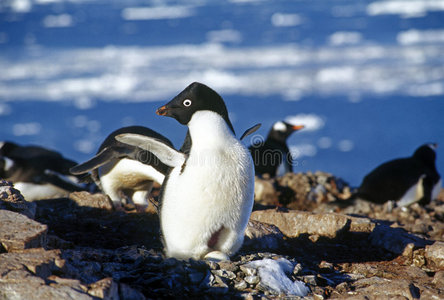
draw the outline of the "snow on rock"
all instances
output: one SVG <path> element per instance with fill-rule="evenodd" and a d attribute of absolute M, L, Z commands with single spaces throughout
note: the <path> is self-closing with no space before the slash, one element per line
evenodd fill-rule
<path fill-rule="evenodd" d="M 288 260 L 284 258 L 280 258 L 276 260 L 265 258 L 261 260 L 253 261 L 245 265 L 248 267 L 257 268 L 259 276 L 261 280 L 261 284 L 267 288 L 281 294 L 301 296 L 305 296 L 309 293 L 309 289 L 303 282 L 299 281 L 292 281 L 288 278 L 286 274 L 293 272 L 293 264 Z"/>

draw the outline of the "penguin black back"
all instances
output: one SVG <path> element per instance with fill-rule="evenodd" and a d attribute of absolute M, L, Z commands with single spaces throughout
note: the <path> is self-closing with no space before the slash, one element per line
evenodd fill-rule
<path fill-rule="evenodd" d="M 255 166 L 255 171 L 256 175 L 261 176 L 267 173 L 270 177 L 274 177 L 277 175 L 282 175 L 287 172 L 293 172 L 293 167 L 292 158 L 287 145 L 287 138 L 294 132 L 305 127 L 302 125 L 293 125 L 283 121 L 279 121 L 274 123 L 268 134 L 266 141 L 256 143 L 250 146 L 249 149 L 252 155 Z"/>
<path fill-rule="evenodd" d="M 436 144 L 425 144 L 418 148 L 411 157 L 396 159 L 384 163 L 377 167 L 365 176 L 357 192 L 356 196 L 375 203 L 384 203 L 390 200 L 397 201 L 404 197 L 409 189 L 418 185 L 418 188 L 422 190 L 423 196 L 416 200 L 421 204 L 428 204 L 434 197 L 434 191 L 440 180 L 440 176 L 436 169 L 435 163 L 436 157 L 435 149 Z M 406 201 L 402 203 L 410 203 L 414 200 Z"/>

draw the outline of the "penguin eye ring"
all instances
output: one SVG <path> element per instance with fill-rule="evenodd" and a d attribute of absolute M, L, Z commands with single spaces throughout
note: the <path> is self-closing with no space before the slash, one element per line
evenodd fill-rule
<path fill-rule="evenodd" d="M 191 106 L 192 102 L 190 99 L 185 99 L 183 102 L 183 104 L 186 108 L 187 107 Z"/>

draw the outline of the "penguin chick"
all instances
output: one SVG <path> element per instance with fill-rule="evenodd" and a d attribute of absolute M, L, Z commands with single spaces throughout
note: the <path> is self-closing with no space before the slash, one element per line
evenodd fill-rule
<path fill-rule="evenodd" d="M 422 205 L 428 204 L 432 200 L 437 198 L 441 188 L 441 179 L 435 165 L 436 155 L 436 144 L 424 144 L 417 149 L 411 157 L 397 159 L 389 161 L 380 165 L 365 176 L 354 198 L 361 198 L 368 201 L 376 203 L 384 203 L 390 200 L 395 201 L 398 206 L 407 206 L 413 203 L 418 202 Z"/>
<path fill-rule="evenodd" d="M 77 163 L 64 157 L 58 152 L 41 147 L 32 145 L 24 146 L 11 142 L 0 142 L 0 178 L 13 182 L 15 188 L 19 190 L 27 201 L 63 197 L 67 196 L 70 192 L 88 190 L 88 186 L 80 183 L 80 178 L 73 176 L 69 173 L 69 168 Z"/>
<path fill-rule="evenodd" d="M 287 138 L 294 132 L 305 127 L 302 125 L 293 125 L 283 121 L 279 121 L 274 123 L 268 134 L 266 141 L 255 143 L 249 147 L 255 166 L 255 174 L 258 176 L 262 176 L 267 173 L 269 177 L 281 176 L 288 172 L 293 172 L 293 167 L 292 158 L 287 145 Z"/>
<path fill-rule="evenodd" d="M 172 117 L 182 124 L 189 126 L 186 138 L 180 152 L 160 141 L 135 134 L 124 134 L 116 137 L 119 141 L 148 149 L 172 169 L 166 178 L 162 187 L 160 203 L 160 220 L 166 255 L 180 259 L 201 259 L 226 260 L 240 248 L 243 242 L 245 230 L 252 210 L 254 193 L 254 165 L 248 150 L 236 137 L 224 101 L 214 90 L 203 84 L 195 82 L 191 84 L 168 103 L 157 110 L 158 115 Z"/>
<path fill-rule="evenodd" d="M 127 133 L 138 134 L 147 137 L 151 137 L 162 141 L 171 147 L 173 147 L 172 143 L 165 137 L 158 133 L 148 128 L 140 126 L 129 126 L 113 131 L 104 141 L 99 148 L 96 156 L 85 162 L 74 167 L 70 170 L 72 174 L 82 174 L 90 172 L 104 193 L 109 196 L 113 203 L 115 208 L 120 208 L 122 203 L 128 199 L 134 203 L 138 209 L 144 210 L 148 205 L 148 197 L 152 189 L 154 182 L 161 185 L 169 168 L 150 152 L 137 147 L 119 142 L 114 137 L 120 134 Z"/>

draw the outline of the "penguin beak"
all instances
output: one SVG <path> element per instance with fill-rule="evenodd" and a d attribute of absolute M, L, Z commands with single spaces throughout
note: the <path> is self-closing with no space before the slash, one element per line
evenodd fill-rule
<path fill-rule="evenodd" d="M 169 116 L 169 107 L 166 105 L 165 105 L 161 107 L 156 110 L 156 114 L 160 116 Z"/>
<path fill-rule="evenodd" d="M 306 126 L 302 125 L 295 125 L 291 127 L 293 128 L 292 129 L 295 131 L 302 129 Z"/>

